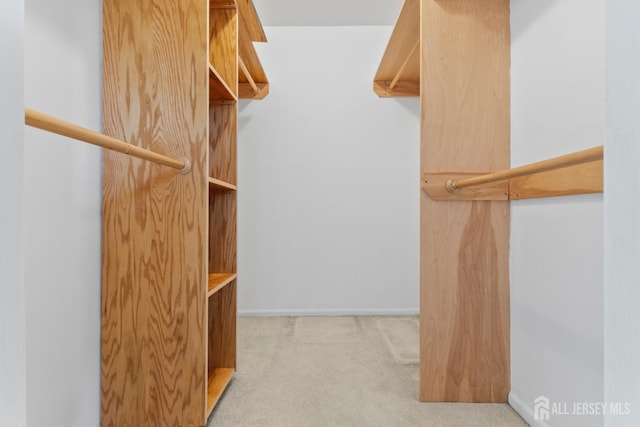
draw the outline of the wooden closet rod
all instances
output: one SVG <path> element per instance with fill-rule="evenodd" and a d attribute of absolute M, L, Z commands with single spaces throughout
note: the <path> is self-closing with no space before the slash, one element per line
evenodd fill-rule
<path fill-rule="evenodd" d="M 472 186 L 490 183 L 504 180 L 543 172 L 584 163 L 594 162 L 603 159 L 603 146 L 597 146 L 589 149 L 526 165 L 514 168 L 488 174 L 460 180 L 448 180 L 446 186 L 448 191 L 453 191 Z"/>
<path fill-rule="evenodd" d="M 191 168 L 191 161 L 185 158 L 175 159 L 130 144 L 102 134 L 47 115 L 27 108 L 25 111 L 25 124 L 37 128 L 105 148 L 176 169 L 182 174 L 186 174 L 190 172 Z"/>

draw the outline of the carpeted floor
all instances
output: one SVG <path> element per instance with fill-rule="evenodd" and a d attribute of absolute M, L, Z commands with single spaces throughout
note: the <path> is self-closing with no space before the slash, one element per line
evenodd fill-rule
<path fill-rule="evenodd" d="M 418 318 L 413 317 L 272 317 L 268 318 L 238 318 L 238 366 L 231 383 L 209 419 L 208 427 L 395 427 L 416 426 L 425 427 L 474 426 L 500 427 L 527 425 L 507 404 L 468 404 L 424 403 L 418 402 Z"/>

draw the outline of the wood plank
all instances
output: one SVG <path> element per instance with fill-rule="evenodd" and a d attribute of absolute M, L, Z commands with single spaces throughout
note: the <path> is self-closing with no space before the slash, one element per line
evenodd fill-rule
<path fill-rule="evenodd" d="M 189 174 L 179 176 L 172 170 L 120 154 L 105 152 L 103 156 L 102 329 L 101 426 L 170 426 L 203 425 L 205 418 L 207 377 L 206 364 L 206 304 L 204 285 L 207 278 L 206 264 L 207 196 L 208 68 L 207 53 L 208 31 L 206 2 L 154 0 L 153 4 L 126 0 L 105 0 L 103 6 L 103 60 L 104 66 L 103 105 L 105 134 L 166 155 L 192 159 L 193 167 Z"/>
<path fill-rule="evenodd" d="M 230 368 L 219 368 L 213 370 L 208 380 L 207 399 L 207 417 L 209 416 L 231 380 L 233 374 L 235 370 Z"/>
<path fill-rule="evenodd" d="M 238 187 L 234 185 L 221 180 L 211 178 L 208 179 L 209 184 L 209 188 L 213 190 L 226 191 L 236 191 Z"/>
<path fill-rule="evenodd" d="M 210 111 L 209 156 L 209 177 L 223 181 L 233 185 L 237 185 L 237 103 L 229 104 L 211 105 Z"/>
<path fill-rule="evenodd" d="M 510 180 L 510 196 L 511 200 L 520 200 L 524 199 L 570 195 L 596 193 L 603 193 L 603 160 L 587 163 L 518 178 L 514 178 Z"/>
<path fill-rule="evenodd" d="M 208 317 L 208 339 L 208 367 L 210 373 L 219 368 L 236 368 L 236 344 L 237 286 L 236 281 L 232 281 L 209 298 Z"/>
<path fill-rule="evenodd" d="M 237 274 L 221 273 L 214 273 L 208 275 L 208 287 L 207 296 L 209 297 L 233 281 L 237 279 Z"/>
<path fill-rule="evenodd" d="M 217 71 L 221 79 L 228 87 L 236 99 L 238 75 L 238 66 L 237 62 L 238 48 L 237 42 L 238 38 L 238 25 L 237 10 L 235 7 L 219 9 L 214 8 L 210 9 L 209 14 L 210 37 L 209 44 L 209 61 L 213 69 Z"/>
<path fill-rule="evenodd" d="M 434 201 L 421 191 L 420 399 L 424 401 L 506 402 L 510 386 L 509 319 L 509 203 L 493 201 Z M 509 167 L 510 109 L 510 53 L 509 0 L 421 0 L 422 61 L 421 102 L 421 169 L 430 172 L 499 170 Z M 407 49 L 411 47 L 411 37 L 405 37 Z"/>
<path fill-rule="evenodd" d="M 242 18 L 246 25 L 251 41 L 258 42 L 267 42 L 266 36 L 252 0 L 238 0 L 238 9 Z"/>
<path fill-rule="evenodd" d="M 420 37 L 420 0 L 405 0 L 399 16 L 374 79 L 377 84 L 374 89 L 379 86 L 381 91 L 375 90 L 380 96 L 394 96 L 393 92 L 399 92 L 401 96 L 408 96 L 401 89 L 403 87 L 419 85 L 420 81 L 420 57 L 419 53 L 410 54 L 415 43 Z M 409 58 L 403 71 L 402 76 L 397 86 L 390 90 L 388 85 L 394 78 L 407 59 Z"/>

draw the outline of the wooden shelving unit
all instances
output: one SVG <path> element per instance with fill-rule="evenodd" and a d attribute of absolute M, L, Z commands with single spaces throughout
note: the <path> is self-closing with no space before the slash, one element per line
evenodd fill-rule
<path fill-rule="evenodd" d="M 421 96 L 421 160 L 423 192 L 420 196 L 421 215 L 420 370 L 420 400 L 433 402 L 506 402 L 510 388 L 509 293 L 509 201 L 526 199 L 603 192 L 601 146 L 510 169 L 510 42 L 509 0 L 405 0 L 404 4 L 374 79 L 373 89 L 380 97 Z"/>
<path fill-rule="evenodd" d="M 177 158 L 185 157 L 193 162 L 191 172 L 181 175 L 162 167 L 108 154 L 104 154 L 102 356 L 102 425 L 116 426 L 203 426 L 236 370 L 237 264 L 237 130 L 239 97 L 258 99 L 268 94 L 268 82 L 252 43 L 267 41 L 251 0 L 198 0 L 185 3 L 172 0 L 155 0 L 153 9 L 129 0 L 104 0 L 104 126 L 106 135 Z"/>

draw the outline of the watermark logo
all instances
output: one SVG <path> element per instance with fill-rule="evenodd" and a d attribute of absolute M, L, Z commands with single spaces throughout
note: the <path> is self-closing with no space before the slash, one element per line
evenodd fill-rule
<path fill-rule="evenodd" d="M 551 401 L 548 397 L 541 395 L 536 398 L 534 402 L 534 419 L 545 421 L 549 420 L 551 416 L 594 416 L 609 415 L 622 416 L 631 414 L 631 404 L 628 402 L 564 402 Z"/>
<path fill-rule="evenodd" d="M 540 396 L 536 397 L 534 404 L 534 416 L 535 420 L 549 420 L 550 414 L 550 400 L 545 396 Z"/>

